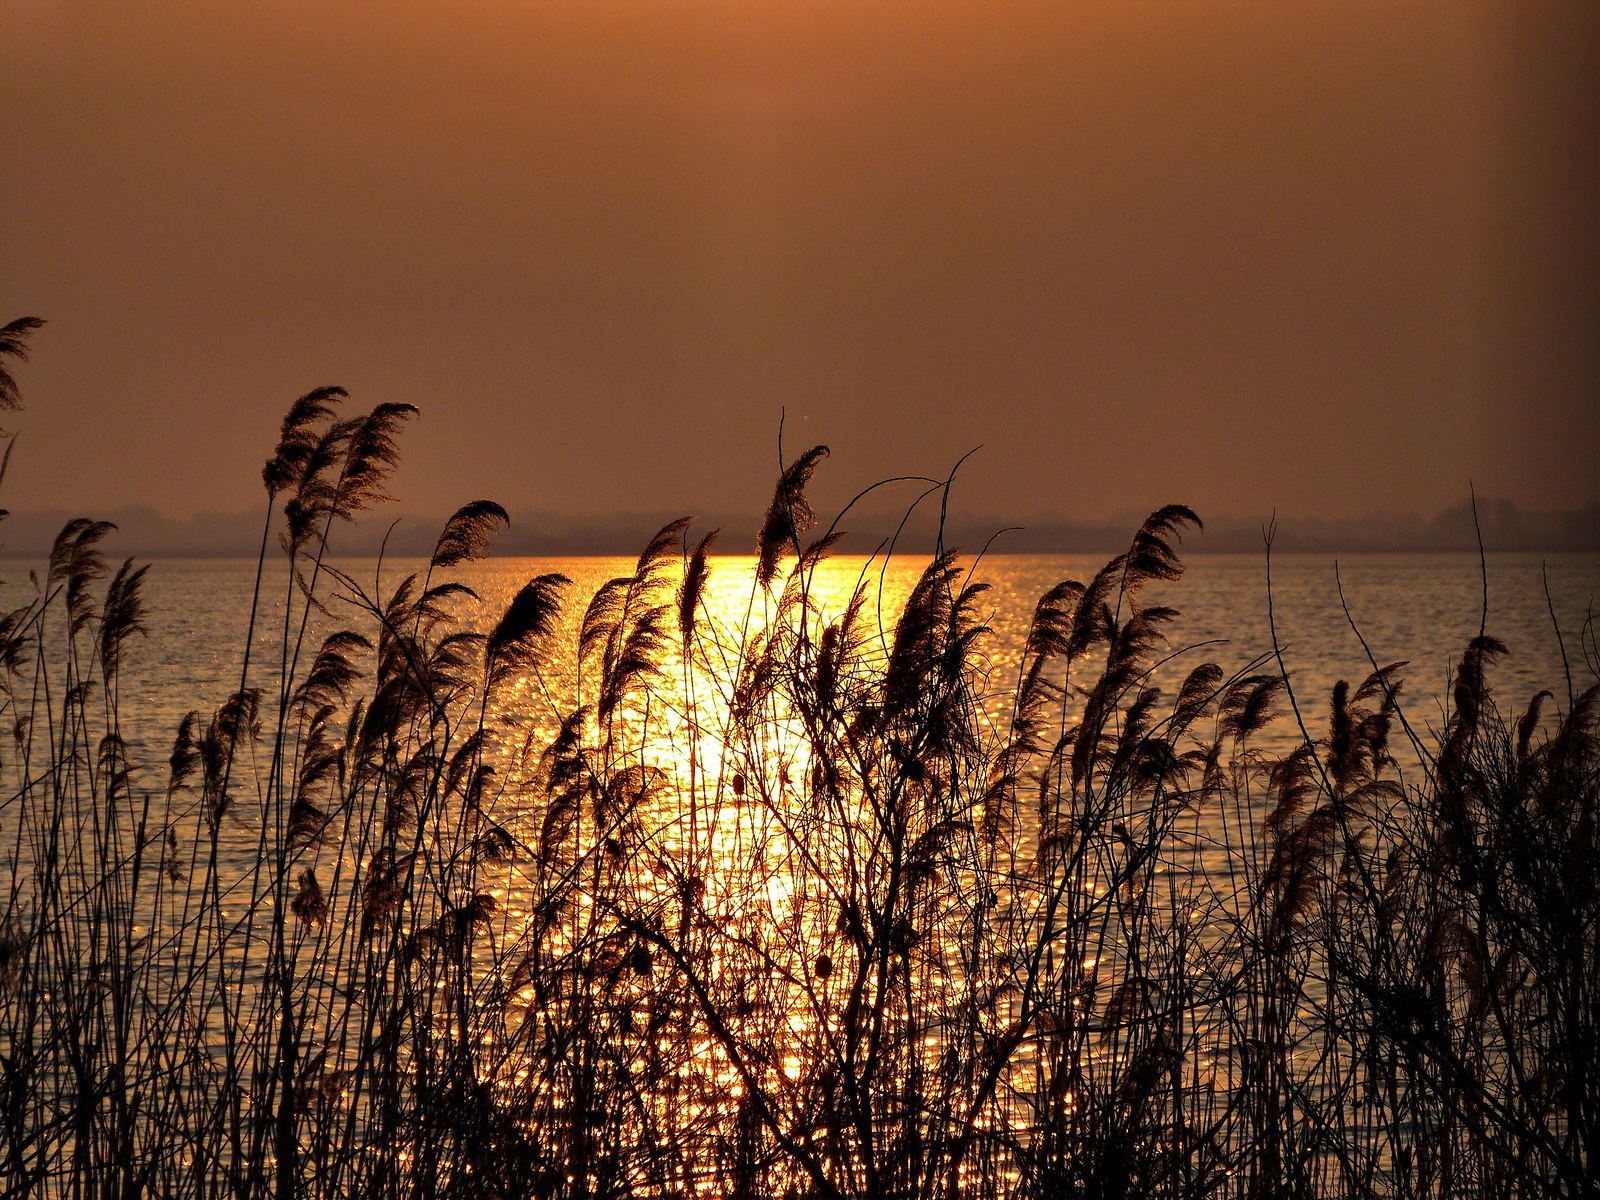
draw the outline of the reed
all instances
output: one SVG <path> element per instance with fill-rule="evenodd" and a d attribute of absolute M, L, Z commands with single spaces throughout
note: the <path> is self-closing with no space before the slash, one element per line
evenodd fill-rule
<path fill-rule="evenodd" d="M 246 1197 L 334 1196 L 1367 1197 L 1594 1195 L 1600 1112 L 1595 803 L 1600 792 L 1600 689 L 1575 683 L 1504 712 L 1491 685 L 1502 646 L 1486 633 L 1464 648 L 1442 726 L 1420 734 L 1402 704 L 1402 664 L 1369 663 L 1314 716 L 1273 657 L 1224 669 L 1170 639 L 1179 614 L 1145 601 L 1147 584 L 1177 582 L 1189 509 L 1158 509 L 1094 579 L 1059 583 L 1039 599 L 1019 662 L 991 655 L 979 565 L 942 546 L 886 629 L 869 571 L 840 612 L 823 611 L 814 581 L 838 534 L 816 537 L 805 491 L 823 447 L 784 466 L 761 529 L 746 619 L 731 626 L 705 610 L 711 538 L 670 523 L 626 572 L 584 598 L 559 574 L 533 578 L 496 614 L 452 574 L 484 554 L 508 517 L 492 501 L 469 503 L 443 529 L 428 569 L 382 591 L 325 557 L 330 526 L 384 500 L 407 405 L 342 418 L 343 390 L 323 387 L 294 403 L 262 478 L 268 501 L 254 608 L 234 694 L 183 719 L 166 764 L 133 761 L 119 686 L 131 639 L 144 634 L 143 567 L 103 562 L 103 522 L 63 528 L 35 598 L 0 618 L 0 701 L 13 734 L 0 813 L 9 873 L 0 934 L 0 1165 L 8 1195 Z M 1262 730 L 1290 720 L 1300 735 L 1287 755 L 1262 751 Z M 36 321 L 0 329 L 0 357 L 21 357 Z M 1402 779 L 1394 749 L 1403 739 L 1420 772 Z M 559 667 L 578 683 L 570 703 L 550 681 Z M 273 585 L 283 593 L 281 623 L 259 601 Z M 1590 677 L 1600 664 L 1591 627 L 1581 646 Z M 0 408 L 16 406 L 15 381 L 0 373 Z"/>

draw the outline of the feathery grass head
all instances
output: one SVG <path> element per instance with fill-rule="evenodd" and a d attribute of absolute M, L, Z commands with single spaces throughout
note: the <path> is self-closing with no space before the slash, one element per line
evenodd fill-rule
<path fill-rule="evenodd" d="M 782 472 L 767 512 L 758 539 L 758 581 L 765 587 L 776 577 L 780 557 L 789 549 L 799 554 L 799 537 L 815 524 L 814 512 L 805 494 L 805 490 L 819 462 L 830 453 L 826 445 L 818 445 L 804 454 Z"/>
<path fill-rule="evenodd" d="M 1475 727 L 1484 701 L 1488 694 L 1487 668 L 1496 659 L 1509 653 L 1506 644 L 1496 637 L 1483 635 L 1471 639 L 1457 668 L 1453 692 L 1458 727 L 1469 729 Z"/>
<path fill-rule="evenodd" d="M 333 508 L 335 514 L 347 520 L 369 507 L 392 499 L 384 487 L 400 460 L 397 438 L 403 423 L 421 410 L 409 403 L 383 403 L 359 420 L 350 435 L 348 449 Z"/>
<path fill-rule="evenodd" d="M 1519 764 L 1527 761 L 1534 734 L 1539 726 L 1545 701 L 1554 699 L 1553 693 L 1547 689 L 1542 689 L 1533 696 L 1517 725 L 1516 753 Z"/>
<path fill-rule="evenodd" d="M 564 590 L 572 581 L 560 573 L 550 573 L 533 578 L 514 597 L 485 643 L 485 652 L 490 688 L 496 687 L 507 678 L 536 664 L 543 643 L 555 629 L 561 613 Z"/>
<path fill-rule="evenodd" d="M 315 712 L 327 706 L 342 704 L 347 698 L 351 687 L 362 678 L 362 673 L 352 660 L 355 654 L 374 650 L 370 640 L 358 632 L 345 630 L 332 633 L 325 639 L 304 679 L 295 691 L 294 700 L 296 710 L 303 713 Z"/>
<path fill-rule="evenodd" d="M 350 440 L 359 423 L 359 419 L 330 421 L 309 443 L 293 464 L 297 477 L 293 484 L 293 493 L 284 504 L 285 527 L 280 539 L 285 552 L 293 559 L 306 546 L 333 509 L 339 493 L 338 468 L 347 455 Z"/>
<path fill-rule="evenodd" d="M 298 890 L 290 905 L 291 911 L 296 918 L 309 926 L 321 926 L 326 924 L 328 913 L 328 904 L 326 896 L 317 878 L 314 868 L 306 868 L 300 873 Z"/>
<path fill-rule="evenodd" d="M 10 674 L 15 674 L 21 670 L 25 651 L 31 639 L 28 629 L 28 619 L 34 611 L 33 605 L 27 605 L 0 615 L 0 667 Z"/>
<path fill-rule="evenodd" d="M 649 541 L 637 560 L 634 579 L 636 588 L 652 589 L 659 583 L 661 575 L 681 551 L 685 532 L 693 517 L 682 517 L 663 526 Z"/>
<path fill-rule="evenodd" d="M 284 835 L 290 851 L 298 851 L 324 843 L 329 822 L 329 814 L 303 794 L 314 781 L 304 769 L 301 776 L 302 793 L 291 805 Z M 316 774 L 322 774 L 324 763 L 330 768 L 338 761 L 335 756 L 325 755 L 309 764 Z"/>
<path fill-rule="evenodd" d="M 678 593 L 678 620 L 681 639 L 686 649 L 692 640 L 699 609 L 709 577 L 708 553 L 720 530 L 714 529 L 704 536 L 689 557 Z"/>
<path fill-rule="evenodd" d="M 1071 646 L 1071 638 L 1076 607 L 1085 590 L 1084 585 L 1075 580 L 1063 580 L 1049 589 L 1036 604 L 1025 647 L 1025 653 L 1038 658 L 1053 658 L 1068 652 Z"/>
<path fill-rule="evenodd" d="M 0 327 L 0 411 L 17 411 L 21 406 L 20 391 L 8 368 L 7 359 L 13 359 L 20 362 L 27 362 L 29 353 L 28 343 L 30 335 L 44 324 L 42 319 L 34 317 L 20 317 Z"/>
<path fill-rule="evenodd" d="M 229 697 L 216 711 L 206 730 L 198 740 L 197 746 L 203 777 L 203 797 L 207 816 L 213 830 L 218 829 L 230 806 L 232 799 L 229 784 L 234 756 L 241 738 L 252 743 L 260 739 L 260 688 L 248 688 Z"/>
<path fill-rule="evenodd" d="M 1274 717 L 1272 706 L 1277 697 L 1287 688 L 1287 679 L 1281 675 L 1253 674 L 1238 679 L 1225 690 L 1219 709 L 1222 736 L 1244 741 L 1266 726 Z"/>
<path fill-rule="evenodd" d="M 134 633 L 145 634 L 143 601 L 140 594 L 143 578 L 149 569 L 148 565 L 134 569 L 131 557 L 122 564 L 108 588 L 103 604 L 99 635 L 99 647 L 102 671 L 107 680 L 116 675 L 121 667 L 122 652 L 126 639 Z"/>
<path fill-rule="evenodd" d="M 1190 526 L 1203 530 L 1203 523 L 1193 510 L 1183 505 L 1167 505 L 1152 513 L 1136 533 L 1126 563 L 1125 591 L 1135 592 L 1148 580 L 1174 581 L 1182 576 L 1183 566 L 1171 544 L 1174 538 L 1181 540 L 1183 529 Z"/>
<path fill-rule="evenodd" d="M 442 915 L 433 932 L 442 947 L 453 956 L 461 954 L 476 928 L 489 925 L 499 907 L 498 899 L 487 893 L 476 893 L 459 906 L 449 909 Z"/>
<path fill-rule="evenodd" d="M 330 411 L 325 401 L 340 389 L 322 389 L 291 410 L 291 417 L 305 417 L 286 438 L 287 449 L 270 461 L 264 476 L 269 488 L 294 486 L 294 495 L 284 504 L 285 528 L 280 540 L 286 553 L 293 559 L 333 516 L 350 521 L 367 508 L 391 499 L 384 487 L 400 460 L 397 436 L 405 420 L 420 410 L 408 403 L 382 403 L 364 416 L 330 422 L 314 437 L 309 427 Z"/>
<path fill-rule="evenodd" d="M 1224 676 L 1221 666 L 1213 661 L 1201 664 L 1192 670 L 1181 687 L 1174 708 L 1174 725 L 1180 730 L 1185 730 L 1206 711 L 1218 695 Z"/>
<path fill-rule="evenodd" d="M 496 535 L 510 524 L 508 515 L 499 504 L 486 500 L 478 500 L 463 506 L 449 519 L 437 542 L 429 565 L 435 569 L 448 568 L 483 557 Z"/>
<path fill-rule="evenodd" d="M 96 547 L 98 542 L 117 528 L 110 522 L 76 518 L 66 524 L 56 538 L 49 557 L 45 589 L 64 583 L 70 631 L 75 636 L 94 616 L 94 606 L 88 587 L 107 573 L 104 559 Z"/>
<path fill-rule="evenodd" d="M 197 743 L 195 732 L 199 719 L 199 712 L 191 710 L 182 718 L 169 759 L 169 795 L 186 786 L 200 762 L 200 753 Z"/>
<path fill-rule="evenodd" d="M 0 919 L 0 996 L 13 991 L 22 973 L 22 967 L 28 941 L 26 932 L 15 914 L 11 913 Z"/>
<path fill-rule="evenodd" d="M 269 495 L 273 497 L 288 489 L 298 487 L 313 456 L 320 439 L 312 427 L 323 421 L 330 421 L 336 416 L 334 405 L 349 395 L 343 388 L 335 386 L 318 387 L 293 402 L 282 422 L 279 443 L 262 470 L 263 483 Z"/>

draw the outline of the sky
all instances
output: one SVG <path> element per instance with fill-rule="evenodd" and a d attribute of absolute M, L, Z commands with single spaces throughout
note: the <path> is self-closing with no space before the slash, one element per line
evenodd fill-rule
<path fill-rule="evenodd" d="M 1573 509 L 1600 499 L 1600 10 L 1589 0 L 1053 0 L 454 0 L 233 0 L 229 3 L 0 0 L 0 317 L 46 317 L 22 382 L 21 438 L 0 502 L 11 509 L 105 510 L 138 503 L 180 517 L 260 506 L 259 469 L 287 403 L 316 384 L 342 383 L 357 408 L 392 400 L 420 405 L 395 487 L 410 511 L 441 512 L 483 495 L 517 512 L 760 511 L 784 451 L 831 445 L 816 488 L 826 504 L 888 475 L 943 476 L 971 448 L 952 503 L 963 511 L 1098 518 L 1178 500 L 1211 514 L 1349 517 L 1370 512 L 1437 512 L 1477 492 L 1535 509 Z"/>

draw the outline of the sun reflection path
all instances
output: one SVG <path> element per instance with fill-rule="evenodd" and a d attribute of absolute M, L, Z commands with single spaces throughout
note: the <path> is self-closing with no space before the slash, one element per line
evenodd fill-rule
<path fill-rule="evenodd" d="M 953 1077 L 974 1064 L 948 1062 L 955 1045 L 1005 1044 L 1011 1059 L 1003 1088 L 970 1119 L 1023 1146 L 1046 1104 L 1071 1112 L 1131 1063 L 1134 1050 L 1103 1012 L 1140 1001 L 1128 930 L 1103 926 L 1093 954 L 1069 956 L 1082 976 L 1082 1013 L 1110 1030 L 1084 1044 L 1082 1087 L 1049 1087 L 1052 1030 L 1018 1010 L 993 972 L 1010 969 L 961 957 L 962 924 L 986 909 L 1021 909 L 1038 898 L 1037 884 L 1013 863 L 1014 893 L 983 878 L 942 878 L 948 895 L 917 928 L 874 927 L 873 937 L 896 945 L 892 964 L 856 963 L 853 993 L 844 969 L 852 945 L 865 945 L 842 883 L 881 867 L 854 860 L 853 830 L 872 823 L 841 794 L 819 806 L 811 735 L 777 688 L 763 696 L 759 721 L 743 721 L 745 679 L 764 646 L 800 619 L 815 635 L 845 613 L 863 585 L 868 597 L 861 668 L 870 674 L 888 661 L 897 619 L 925 563 L 903 561 L 876 573 L 858 560 L 823 564 L 810 575 L 805 603 L 797 608 L 782 576 L 770 589 L 755 585 L 755 559 L 718 559 L 705 592 L 694 652 L 685 656 L 670 638 L 648 680 L 598 728 L 591 719 L 581 736 L 604 750 L 612 778 L 635 778 L 632 855 L 597 816 L 588 833 L 597 882 L 604 870 L 625 874 L 631 904 L 660 914 L 685 913 L 677 939 L 711 985 L 725 1028 L 714 1037 L 694 1028 L 694 1016 L 666 1002 L 648 958 L 613 993 L 615 1026 L 649 1074 L 657 1049 L 650 1039 L 671 1028 L 684 1052 L 660 1070 L 658 1118 L 667 1123 L 724 1120 L 749 1102 L 747 1064 L 729 1047 L 762 1048 L 760 1061 L 784 1097 L 827 1093 L 829 1067 L 855 1053 L 840 1048 L 858 1035 L 850 1009 L 863 990 L 898 988 L 887 972 L 904 971 L 905 985 L 889 1002 L 902 1029 L 895 1068 L 909 1078 Z M 1225 864 L 1209 814 L 1184 813 L 1148 879 L 1169 893 L 1180 923 L 1195 925 L 1179 954 L 1192 980 L 1204 982 L 1204 957 L 1220 947 L 1220 916 L 1236 903 L 1242 883 Z M 494 705 L 490 720 L 504 732 L 495 749 L 503 781 L 529 777 L 528 749 L 550 743 L 567 712 L 589 701 L 594 687 L 572 655 L 557 653 Z M 989 733 L 1006 726 L 1020 636 L 1011 628 L 975 656 L 977 720 Z M 1123 911 L 1106 874 L 1133 844 L 1125 824 L 1106 819 L 1103 857 L 1066 880 L 1080 912 Z M 1198 1086 L 1211 1087 L 1238 1067 L 1214 1051 L 1226 1041 L 1225 1014 L 1195 1012 L 1187 1035 Z M 606 915 L 599 888 L 579 895 L 548 941 L 552 953 L 575 953 Z M 538 866 L 523 862 L 507 870 L 505 929 L 512 936 L 530 931 Z M 501 797 L 516 806 L 522 843 L 538 845 L 544 805 L 532 788 Z M 952 1024 L 983 988 L 985 1010 L 1003 1027 L 976 1033 Z M 1025 823 L 1011 853 L 1036 860 L 1046 839 Z M 584 596 L 580 590 L 557 647 L 574 644 Z M 1090 679 L 1101 665 L 1092 654 L 1078 663 Z M 1015 627 L 1014 604 L 999 615 Z M 1032 917 L 1008 915 L 1024 931 Z M 804 1112 L 783 1118 L 803 1125 Z"/>
<path fill-rule="evenodd" d="M 782 575 L 766 590 L 755 586 L 755 557 L 716 558 L 702 602 L 697 651 L 687 660 L 675 641 L 667 650 L 644 695 L 630 700 L 613 716 L 611 733 L 616 743 L 635 749 L 641 762 L 680 786 L 675 791 L 699 790 L 713 780 L 717 806 L 710 814 L 718 860 L 740 848 L 749 830 L 727 819 L 729 813 L 748 809 L 755 795 L 775 796 L 805 780 L 812 765 L 809 744 L 794 718 L 762 724 L 762 763 L 772 777 L 758 776 L 748 755 L 741 755 L 727 722 L 745 651 L 761 642 L 778 618 L 785 581 Z M 510 779 L 527 766 L 526 753 L 551 741 L 564 715 L 586 699 L 571 650 L 587 596 L 578 581 L 552 654 L 537 676 L 525 676 L 496 696 L 489 708 L 490 725 L 505 732 L 494 752 L 500 777 Z M 840 617 L 859 586 L 871 589 L 865 662 L 880 664 L 886 658 L 896 620 L 925 562 L 899 559 L 888 564 L 847 560 L 821 562 L 811 575 L 808 592 L 814 632 Z M 657 805 L 654 815 L 668 828 L 688 818 L 673 801 Z"/>
<path fill-rule="evenodd" d="M 587 728 L 584 735 L 618 749 L 613 771 L 631 762 L 653 786 L 641 789 L 641 841 L 653 849 L 631 865 L 632 903 L 668 905 L 680 889 L 692 885 L 717 936 L 703 940 L 709 957 L 700 967 L 725 990 L 726 1018 L 744 1045 L 771 1045 L 773 1070 L 791 1085 L 818 1062 L 838 1058 L 844 982 L 831 967 L 846 956 L 840 943 L 848 934 L 825 876 L 844 861 L 799 860 L 795 827 L 820 819 L 806 808 L 813 772 L 811 743 L 797 715 L 778 704 L 766 707 L 755 726 L 739 726 L 741 673 L 783 620 L 795 620 L 794 596 L 754 586 L 755 561 L 720 559 L 705 593 L 695 652 L 687 658 L 674 646 L 643 689 L 613 714 L 606 729 Z M 900 563 L 867 571 L 858 564 L 825 564 L 811 575 L 800 618 L 816 635 L 848 609 L 859 588 L 870 594 L 859 661 L 870 672 L 887 661 L 896 620 L 924 564 Z M 586 700 L 587 681 L 570 659 L 552 656 L 537 678 L 524 679 L 493 706 L 491 721 L 506 732 L 496 751 L 502 780 L 528 771 L 528 747 L 549 743 L 569 709 Z M 663 1094 L 700 1097 L 661 1119 L 700 1120 L 708 1097 L 724 1096 L 710 1107 L 744 1104 L 743 1079 L 721 1041 L 696 1037 Z M 526 936 L 535 920 L 524 908 L 538 892 L 533 879 L 507 880 L 504 934 Z M 595 916 L 587 897 L 579 897 L 569 933 L 558 930 L 551 949 L 576 949 L 583 924 Z M 522 842 L 536 845 L 542 805 L 530 796 L 516 829 Z M 943 1040 L 932 1030 L 914 1049 L 930 1069 L 943 1055 Z M 638 1020 L 654 1028 L 650 991 L 636 983 Z M 824 830 L 824 852 L 837 855 L 836 834 Z M 577 637 L 572 613 L 562 635 L 569 646 Z M 946 987 L 960 987 L 960 972 L 946 969 Z M 818 1041 L 835 1043 L 834 1052 L 818 1054 Z M 519 863 L 507 875 L 538 869 Z"/>

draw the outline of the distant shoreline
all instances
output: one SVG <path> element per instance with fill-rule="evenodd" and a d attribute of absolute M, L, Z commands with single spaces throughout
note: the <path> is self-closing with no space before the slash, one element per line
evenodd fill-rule
<path fill-rule="evenodd" d="M 1279 518 L 1273 546 L 1278 553 L 1434 553 L 1477 552 L 1480 533 L 1486 551 L 1545 553 L 1600 551 L 1600 504 L 1563 512 L 1523 511 L 1508 501 L 1479 501 L 1476 526 L 1470 505 L 1458 505 L 1434 516 L 1388 515 L 1343 519 Z M 73 516 L 90 515 L 113 522 L 119 529 L 104 542 L 108 553 L 150 559 L 255 559 L 261 540 L 260 514 L 222 513 L 174 519 L 149 508 L 129 507 L 88 515 L 59 510 L 11 513 L 0 525 L 0 560 L 37 560 L 46 557 L 57 532 Z M 1107 554 L 1123 550 L 1143 514 L 1080 522 L 1052 515 L 1019 518 L 964 514 L 948 521 L 944 543 L 990 554 Z M 657 529 L 682 513 L 646 512 L 583 517 L 511 512 L 512 523 L 489 552 L 495 557 L 602 557 L 635 555 Z M 330 543 L 333 553 L 343 557 L 375 557 L 383 546 L 391 557 L 427 557 L 447 515 L 375 511 L 358 525 L 336 525 Z M 900 529 L 900 514 L 853 514 L 843 525 L 851 531 L 836 549 L 840 554 L 869 553 L 898 533 L 897 553 L 931 553 L 936 533 L 932 520 L 913 520 Z M 1199 555 L 1257 553 L 1263 548 L 1264 519 L 1221 515 L 1184 540 L 1186 553 Z M 760 514 L 716 513 L 695 519 L 695 535 L 721 528 L 714 552 L 735 555 L 753 552 Z"/>

